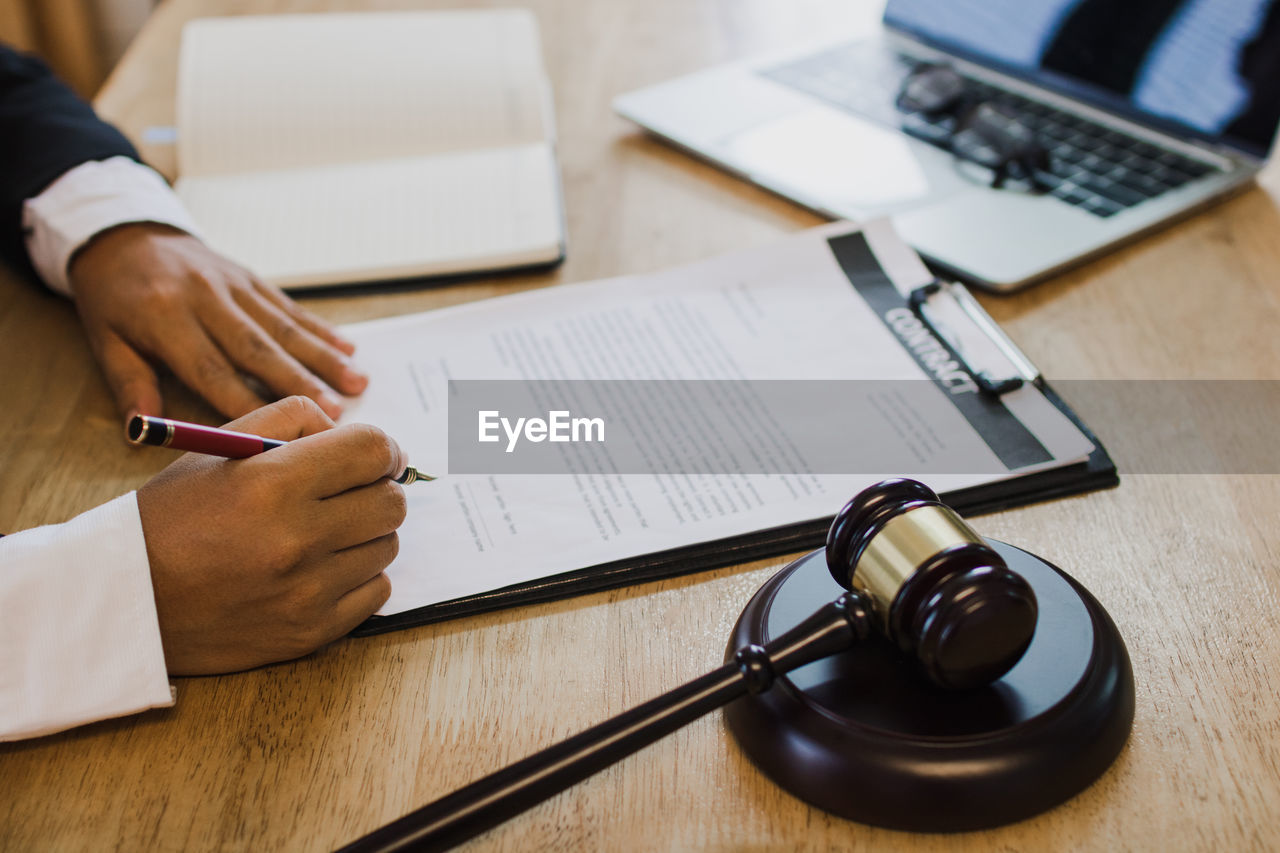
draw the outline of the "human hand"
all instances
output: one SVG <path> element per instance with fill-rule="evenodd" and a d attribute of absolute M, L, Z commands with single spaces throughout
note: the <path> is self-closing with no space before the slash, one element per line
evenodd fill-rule
<path fill-rule="evenodd" d="M 338 417 L 344 405 L 334 391 L 350 395 L 361 393 L 369 380 L 348 360 L 355 348 L 324 322 L 192 236 L 167 226 L 143 223 L 120 226 L 99 234 L 73 256 L 68 272 L 75 303 L 91 345 L 123 415 L 163 413 L 156 373 L 149 360 L 165 363 L 177 377 L 228 417 L 239 417 L 266 403 L 244 378 L 251 376 L 276 395 L 300 394 L 314 399 L 330 417 Z"/>
<path fill-rule="evenodd" d="M 137 494 L 167 668 L 171 674 L 192 675 L 235 671 L 302 656 L 347 633 L 386 602 L 392 588 L 383 570 L 398 553 L 397 529 L 406 516 L 403 488 L 388 478 L 402 473 L 407 463 L 397 444 L 377 428 L 360 424 L 338 427 L 308 398 L 290 397 L 228 424 L 228 428 L 289 441 L 286 445 L 246 459 L 226 460 L 192 454 L 183 456 L 142 487 Z"/>

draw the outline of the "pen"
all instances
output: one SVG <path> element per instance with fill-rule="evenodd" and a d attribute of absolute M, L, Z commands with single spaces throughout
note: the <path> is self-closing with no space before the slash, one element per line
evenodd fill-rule
<path fill-rule="evenodd" d="M 153 416 L 136 415 L 127 423 L 126 436 L 131 443 L 141 446 L 157 446 L 229 458 L 246 458 L 285 445 L 284 441 L 233 431 Z M 434 476 L 423 474 L 410 466 L 393 481 L 402 484 L 435 480 Z"/>

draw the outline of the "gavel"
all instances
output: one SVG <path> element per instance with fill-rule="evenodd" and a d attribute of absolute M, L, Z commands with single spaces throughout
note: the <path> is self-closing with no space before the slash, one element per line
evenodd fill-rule
<path fill-rule="evenodd" d="M 479 780 L 409 814 L 340 849 L 345 852 L 445 850 L 486 831 L 705 714 L 740 697 L 769 690 L 778 676 L 810 662 L 854 648 L 874 631 L 888 637 L 930 682 L 947 689 L 966 689 L 988 684 L 1008 672 L 1022 656 L 1034 635 L 1038 610 L 1032 587 L 926 486 L 913 480 L 893 478 L 864 490 L 843 507 L 830 527 L 825 548 L 828 569 L 845 592 L 788 631 L 762 645 L 747 645 L 732 652 L 723 666 L 643 704 Z"/>

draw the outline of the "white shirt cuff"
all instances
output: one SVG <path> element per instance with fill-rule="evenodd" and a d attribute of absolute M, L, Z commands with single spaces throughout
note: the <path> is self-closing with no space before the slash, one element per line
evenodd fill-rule
<path fill-rule="evenodd" d="M 44 735 L 83 724 L 174 704 L 168 680 L 136 494 L 132 492 L 59 525 L 41 527 L 0 538 L 0 706 L 0 741 Z"/>
<path fill-rule="evenodd" d="M 198 236 L 198 231 L 189 214 L 163 178 L 155 171 L 127 157 L 119 156 L 102 161 L 90 161 L 68 170 L 37 196 L 24 202 L 23 223 L 28 254 L 38 274 L 50 288 L 65 295 L 71 295 L 67 272 L 72 255 L 96 235 L 118 225 L 146 222 L 165 224 Z"/>

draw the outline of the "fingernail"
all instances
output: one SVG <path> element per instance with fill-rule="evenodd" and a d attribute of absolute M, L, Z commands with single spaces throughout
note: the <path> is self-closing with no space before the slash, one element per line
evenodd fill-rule
<path fill-rule="evenodd" d="M 343 368 L 342 377 L 344 383 L 353 388 L 361 390 L 366 386 L 369 380 L 368 375 L 348 365 Z"/>
<path fill-rule="evenodd" d="M 341 414 L 344 408 L 343 402 L 335 395 L 327 391 L 321 393 L 317 401 L 329 416 L 336 417 Z"/>

